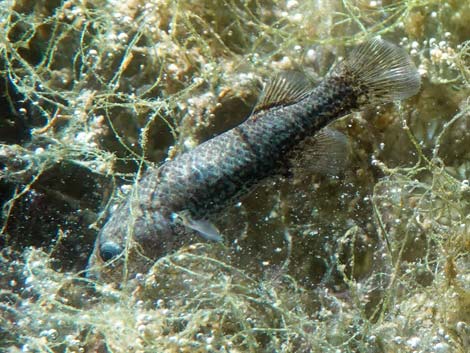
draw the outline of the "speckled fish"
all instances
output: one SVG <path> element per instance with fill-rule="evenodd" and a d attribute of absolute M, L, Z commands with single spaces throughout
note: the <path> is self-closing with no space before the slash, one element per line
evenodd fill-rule
<path fill-rule="evenodd" d="M 247 193 L 266 178 L 283 172 L 288 165 L 289 156 L 302 140 L 315 135 L 328 124 L 350 113 L 370 106 L 407 98 L 417 93 L 420 86 L 419 74 L 407 54 L 401 49 L 383 40 L 375 39 L 356 47 L 346 59 L 339 62 L 316 88 L 310 89 L 295 75 L 281 74 L 266 86 L 258 104 L 250 117 L 238 126 L 207 141 L 158 167 L 149 167 L 124 202 L 116 207 L 99 233 L 94 250 L 89 262 L 88 275 L 99 277 L 106 272 L 117 271 L 126 278 L 129 273 L 146 270 L 153 261 L 171 251 L 187 237 L 196 232 L 211 240 L 220 240 L 219 232 L 207 219 Z"/>

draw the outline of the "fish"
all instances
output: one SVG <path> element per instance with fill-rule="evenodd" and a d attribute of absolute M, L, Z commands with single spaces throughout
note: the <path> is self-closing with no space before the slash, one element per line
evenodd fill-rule
<path fill-rule="evenodd" d="M 290 157 L 302 141 L 320 134 L 332 122 L 351 113 L 382 104 L 411 97 L 419 92 L 421 82 L 419 73 L 408 54 L 401 48 L 380 38 L 373 38 L 353 48 L 348 55 L 337 63 L 316 87 L 312 87 L 296 73 L 285 72 L 277 75 L 266 84 L 258 102 L 251 115 L 239 125 L 212 138 L 166 162 L 159 166 L 149 166 L 123 202 L 116 206 L 99 232 L 88 264 L 87 275 L 96 279 L 117 275 L 126 278 L 135 273 L 143 273 L 159 258 L 171 252 L 197 233 L 211 241 L 222 241 L 221 232 L 209 221 L 213 216 L 219 214 L 228 206 L 237 202 L 266 179 L 281 175 L 288 170 Z"/>

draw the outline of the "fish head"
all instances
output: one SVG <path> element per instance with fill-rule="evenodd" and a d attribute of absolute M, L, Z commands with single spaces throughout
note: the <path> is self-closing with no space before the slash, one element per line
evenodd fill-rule
<path fill-rule="evenodd" d="M 175 230 L 170 221 L 157 212 L 145 213 L 138 207 L 130 207 L 129 202 L 119 206 L 112 214 L 99 233 L 95 243 L 94 249 L 90 257 L 87 269 L 87 277 L 101 281 L 110 282 L 117 282 L 124 281 L 133 277 L 138 273 L 145 273 L 158 258 L 171 251 L 176 246 L 174 234 Z"/>

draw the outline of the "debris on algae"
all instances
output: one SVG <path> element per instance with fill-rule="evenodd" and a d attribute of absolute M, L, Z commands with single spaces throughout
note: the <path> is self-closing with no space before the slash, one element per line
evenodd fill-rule
<path fill-rule="evenodd" d="M 0 269 L 0 350 L 7 352 L 394 352 L 464 353 L 470 351 L 470 149 L 470 40 L 470 4 L 467 0 L 339 1 L 161 0 L 97 1 L 3 0 L 0 10 L 0 195 L 2 202 Z M 318 81 L 348 46 L 378 34 L 404 47 L 416 63 L 424 80 L 420 94 L 407 101 L 348 116 L 334 125 L 350 138 L 351 154 L 345 170 L 335 177 L 310 174 L 308 166 L 288 180 L 271 180 L 223 214 L 217 224 L 226 237 L 225 244 L 192 244 L 158 260 L 151 270 L 122 283 L 98 283 L 83 276 L 96 232 L 113 200 L 120 199 L 148 162 L 159 163 L 242 121 L 250 113 L 262 82 L 275 70 L 301 69 Z"/>

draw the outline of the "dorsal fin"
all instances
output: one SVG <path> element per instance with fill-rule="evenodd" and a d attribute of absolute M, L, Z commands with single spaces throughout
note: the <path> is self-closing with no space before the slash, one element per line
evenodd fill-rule
<path fill-rule="evenodd" d="M 265 84 L 258 102 L 253 111 L 255 113 L 272 107 L 292 104 L 304 97 L 312 88 L 312 84 L 305 74 L 297 71 L 284 71 L 277 74 Z"/>

